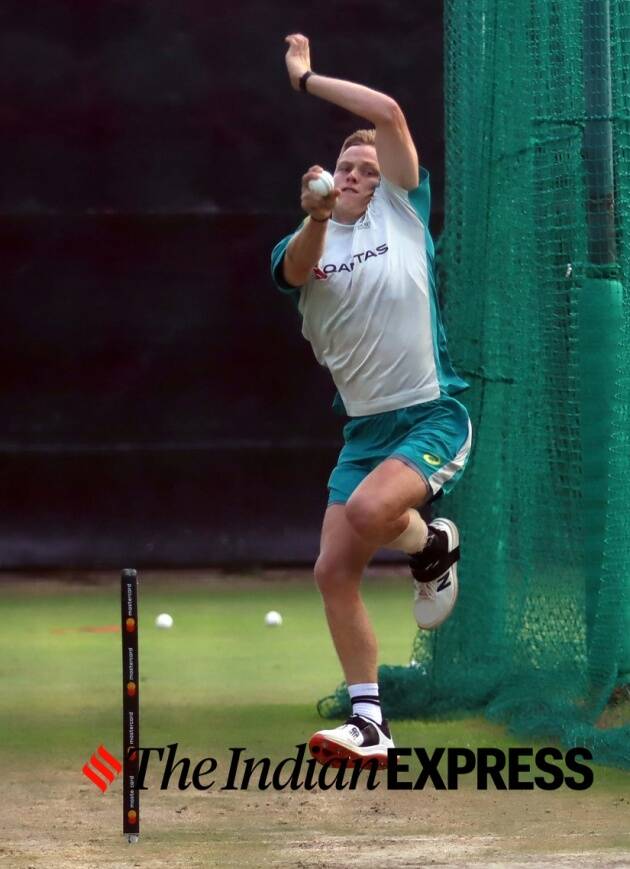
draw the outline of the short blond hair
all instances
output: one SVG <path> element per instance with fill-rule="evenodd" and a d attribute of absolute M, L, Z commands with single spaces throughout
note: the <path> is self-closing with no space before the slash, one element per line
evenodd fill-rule
<path fill-rule="evenodd" d="M 375 146 L 376 137 L 375 134 L 376 133 L 375 129 L 360 129 L 348 136 L 343 143 L 340 152 L 340 156 L 350 147 L 354 145 L 368 145 Z"/>

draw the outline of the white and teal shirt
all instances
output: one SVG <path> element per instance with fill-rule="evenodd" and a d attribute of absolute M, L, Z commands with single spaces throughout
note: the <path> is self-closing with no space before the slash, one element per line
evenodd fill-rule
<path fill-rule="evenodd" d="M 352 417 L 374 414 L 432 401 L 442 393 L 457 394 L 468 386 L 454 371 L 449 358 L 438 304 L 434 273 L 434 247 L 428 228 L 430 205 L 429 174 L 421 168 L 420 185 L 409 192 L 382 178 L 363 216 L 351 226 L 329 220 L 323 256 L 306 283 L 298 289 L 287 284 L 282 276 L 282 263 L 286 247 L 295 233 L 286 236 L 273 249 L 271 260 L 273 281 L 282 292 L 292 294 L 302 318 L 302 334 L 311 343 L 316 359 L 330 371 L 344 407 L 336 400 L 335 407 Z"/>

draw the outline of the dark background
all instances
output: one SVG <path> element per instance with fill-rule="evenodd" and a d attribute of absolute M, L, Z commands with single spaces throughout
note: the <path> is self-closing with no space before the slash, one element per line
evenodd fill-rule
<path fill-rule="evenodd" d="M 300 221 L 299 178 L 312 162 L 333 168 L 342 139 L 365 122 L 334 106 L 290 89 L 284 61 L 286 33 L 301 31 L 310 37 L 313 68 L 326 75 L 358 81 L 392 95 L 403 107 L 422 160 L 432 173 L 434 238 L 441 229 L 443 203 L 442 10 L 440 1 L 406 2 L 273 3 L 239 2 L 212 11 L 206 0 L 121 0 L 5 2 L 0 9 L 0 196 L 2 295 L 0 475 L 3 507 L 0 523 L 0 567 L 246 564 L 312 561 L 316 557 L 327 479 L 341 444 L 342 419 L 330 410 L 335 388 L 301 336 L 296 311 L 269 278 L 269 250 Z"/>

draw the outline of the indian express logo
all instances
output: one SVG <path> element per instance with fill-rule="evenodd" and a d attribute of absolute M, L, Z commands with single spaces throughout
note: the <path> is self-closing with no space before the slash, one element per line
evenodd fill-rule
<path fill-rule="evenodd" d="M 102 793 L 106 792 L 109 786 L 122 771 L 122 764 L 101 745 L 100 745 L 96 752 L 92 755 L 90 761 L 82 766 L 82 773 L 96 785 Z"/>
<path fill-rule="evenodd" d="M 229 747 L 229 760 L 222 763 L 214 757 L 205 757 L 195 762 L 187 757 L 178 757 L 178 742 L 159 747 L 139 747 L 138 790 L 147 790 L 145 779 L 148 771 L 161 774 L 160 789 L 233 790 L 281 790 L 318 789 L 354 790 L 361 781 L 369 791 L 382 787 L 391 790 L 421 790 L 428 786 L 441 790 L 457 790 L 460 784 L 471 782 L 478 790 L 554 790 L 564 787 L 574 790 L 587 790 L 594 782 L 593 770 L 584 762 L 592 760 L 592 752 L 582 747 L 572 748 L 564 753 L 558 748 L 511 747 L 507 750 L 485 747 L 474 750 L 467 748 L 439 747 L 430 752 L 422 747 L 389 749 L 385 774 L 380 777 L 376 761 L 367 761 L 362 768 L 352 762 L 335 760 L 322 764 L 306 756 L 306 742 L 296 745 L 297 752 L 275 764 L 267 756 L 259 759 L 246 756 L 247 748 Z"/>

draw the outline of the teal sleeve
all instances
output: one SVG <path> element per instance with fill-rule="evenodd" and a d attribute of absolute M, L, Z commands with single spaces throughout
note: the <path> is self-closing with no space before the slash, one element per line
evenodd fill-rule
<path fill-rule="evenodd" d="M 291 233 L 283 238 L 274 246 L 271 256 L 271 273 L 272 279 L 277 289 L 286 294 L 295 297 L 299 300 L 299 296 L 300 288 L 291 285 L 286 282 L 283 274 L 282 265 L 287 246 L 295 233 Z"/>
<path fill-rule="evenodd" d="M 340 394 L 337 390 L 333 400 L 332 406 L 333 412 L 341 416 L 348 416 L 347 411 L 344 404 Z"/>
<path fill-rule="evenodd" d="M 425 237 L 428 266 L 433 342 L 437 373 L 441 392 L 451 395 L 457 394 L 469 388 L 469 384 L 455 372 L 448 351 L 446 335 L 439 304 L 435 275 L 435 250 L 432 238 L 428 229 L 431 199 L 429 173 L 421 166 L 420 171 L 420 183 L 417 187 L 409 192 L 409 201 L 425 228 Z"/>
<path fill-rule="evenodd" d="M 430 185 L 430 178 L 429 173 L 424 167 L 420 167 L 420 181 L 419 185 L 408 193 L 409 199 L 412 206 L 426 227 L 429 225 L 431 200 Z"/>

